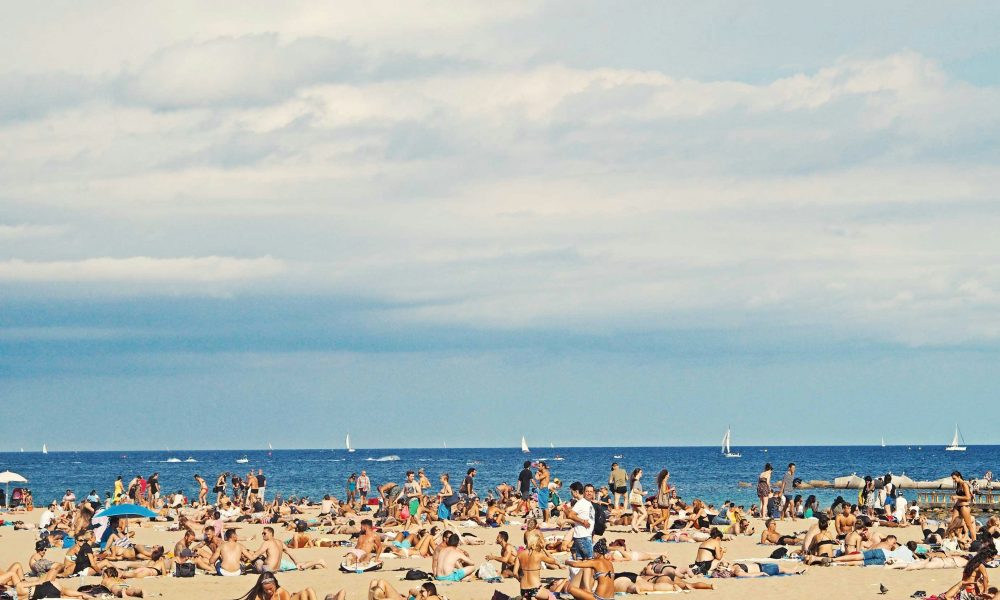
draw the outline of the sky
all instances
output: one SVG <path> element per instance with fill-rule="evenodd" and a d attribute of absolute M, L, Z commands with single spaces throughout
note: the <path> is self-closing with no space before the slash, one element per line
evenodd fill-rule
<path fill-rule="evenodd" d="M 517 446 L 521 437 L 561 445 L 715 445 L 731 424 L 734 445 L 947 443 L 958 421 L 969 444 L 996 443 L 1000 366 L 1000 4 L 880 2 L 437 2 L 70 2 L 1 2 L 0 151 L 0 448 L 97 449 L 339 447 L 347 431 L 361 448 Z"/>

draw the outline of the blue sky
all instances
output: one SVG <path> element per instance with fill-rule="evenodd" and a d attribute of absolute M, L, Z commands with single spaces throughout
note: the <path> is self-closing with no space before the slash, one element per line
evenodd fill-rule
<path fill-rule="evenodd" d="M 0 53 L 20 57 L 0 70 L 0 277 L 0 396 L 7 408 L 0 432 L 6 448 L 95 449 L 110 445 L 101 435 L 79 439 L 78 426 L 118 416 L 141 434 L 114 440 L 119 447 L 335 447 L 348 429 L 361 447 L 516 445 L 520 435 L 566 445 L 715 444 L 728 422 L 738 443 L 759 444 L 946 443 L 958 408 L 969 443 L 992 443 L 1000 377 L 1000 201 L 1000 39 L 1000 7 L 969 3 L 914 7 L 911 3 L 764 4 L 633 2 L 382 3 L 330 8 L 322 4 L 170 3 L 159 16 L 131 3 L 6 5 Z"/>

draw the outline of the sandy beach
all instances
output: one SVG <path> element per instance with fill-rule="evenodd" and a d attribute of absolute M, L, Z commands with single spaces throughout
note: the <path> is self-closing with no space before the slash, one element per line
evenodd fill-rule
<path fill-rule="evenodd" d="M 903 572 L 882 567 L 818 567 L 812 567 L 803 575 L 753 579 L 710 579 L 716 590 L 691 592 L 697 595 L 721 600 L 748 598 L 752 593 L 778 599 L 809 598 L 857 598 L 877 595 L 881 583 L 890 589 L 885 598 L 908 598 L 917 590 L 925 590 L 929 595 L 944 591 L 961 577 L 960 569 L 951 569 Z M 293 592 L 309 586 L 321 597 L 345 588 L 350 599 L 366 599 L 368 586 L 373 579 L 385 578 L 401 591 L 411 582 L 399 581 L 407 569 L 430 569 L 430 558 L 386 558 L 382 572 L 351 574 L 339 572 L 336 568 L 347 549 L 336 547 L 291 550 L 298 560 L 324 559 L 330 566 L 323 570 L 283 573 L 278 576 L 281 586 Z M 199 600 L 239 598 L 256 582 L 256 575 L 228 578 L 199 574 L 194 578 L 157 577 L 130 581 L 145 591 L 147 596 Z M 683 565 L 692 563 L 698 543 L 651 543 L 648 534 L 630 534 L 620 527 L 612 527 L 604 536 L 609 539 L 624 538 L 631 549 L 666 553 L 672 564 Z M 454 600 L 490 598 L 495 589 L 513 597 L 519 592 L 516 579 L 509 578 L 497 585 L 481 581 L 438 584 L 439 592 Z M 36 536 L 34 531 L 17 531 L 5 526 L 0 531 L 0 562 L 5 567 L 14 562 L 26 563 Z M 738 537 L 725 543 L 728 559 L 735 560 L 767 557 L 776 547 L 757 544 L 762 521 L 752 519 L 758 535 Z M 136 529 L 135 542 L 142 544 L 161 544 L 170 549 L 181 533 L 166 531 L 166 524 L 145 522 Z M 471 532 L 488 542 L 481 546 L 462 546 L 478 564 L 497 547 L 493 542 L 497 529 L 472 527 L 460 528 L 460 532 Z M 262 525 L 243 525 L 241 537 L 254 537 L 245 544 L 252 550 L 260 543 Z M 779 531 L 786 533 L 804 531 L 810 521 L 801 520 L 779 522 Z M 903 541 L 921 538 L 919 527 L 891 529 Z M 646 562 L 615 562 L 616 571 L 640 571 Z M 98 582 L 98 577 L 61 579 L 70 587 Z M 503 527 L 519 545 L 523 538 L 520 526 Z M 565 576 L 565 570 L 543 572 L 543 578 Z M 37 520 L 40 510 L 23 516 L 27 522 Z M 63 549 L 50 552 L 53 559 L 63 557 Z M 281 531 L 277 538 L 286 539 L 290 534 Z M 346 540 L 348 536 L 325 536 Z"/>

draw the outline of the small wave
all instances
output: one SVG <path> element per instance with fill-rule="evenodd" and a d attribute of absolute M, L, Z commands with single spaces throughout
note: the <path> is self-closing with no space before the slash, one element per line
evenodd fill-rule
<path fill-rule="evenodd" d="M 399 461 L 400 457 L 396 455 L 388 455 L 377 458 L 372 458 L 370 457 L 366 459 L 367 461 L 380 462 L 386 462 Z"/>

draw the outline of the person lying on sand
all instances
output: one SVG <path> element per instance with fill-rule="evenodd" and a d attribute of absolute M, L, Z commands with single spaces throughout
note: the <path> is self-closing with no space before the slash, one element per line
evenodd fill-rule
<path fill-rule="evenodd" d="M 291 593 L 280 586 L 274 574 L 269 572 L 266 572 L 261 574 L 253 587 L 244 595 L 236 600 L 316 600 L 317 596 L 314 590 L 308 587 L 298 592 Z"/>

